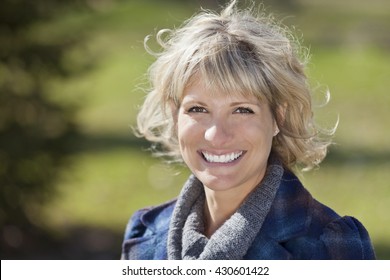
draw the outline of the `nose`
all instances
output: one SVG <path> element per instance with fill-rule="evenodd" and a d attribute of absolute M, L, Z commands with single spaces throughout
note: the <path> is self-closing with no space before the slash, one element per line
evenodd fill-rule
<path fill-rule="evenodd" d="M 222 119 L 215 120 L 208 126 L 205 132 L 204 136 L 205 140 L 209 142 L 212 146 L 217 147 L 222 147 L 228 143 L 233 137 L 233 128 L 229 125 L 228 121 L 221 118 Z"/>

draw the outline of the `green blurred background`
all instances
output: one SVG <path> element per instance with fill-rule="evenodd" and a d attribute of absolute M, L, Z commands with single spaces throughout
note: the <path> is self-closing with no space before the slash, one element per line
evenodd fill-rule
<path fill-rule="evenodd" d="M 143 47 L 144 37 L 160 29 L 177 27 L 201 7 L 215 9 L 224 1 L 108 0 L 3 0 L 0 5 L 0 230 L 1 259 L 116 259 L 120 257 L 122 236 L 127 220 L 135 210 L 145 206 L 161 203 L 176 196 L 189 173 L 180 166 L 165 166 L 147 151 L 149 144 L 133 136 L 131 128 L 134 124 L 137 108 L 142 102 L 146 85 L 145 74 L 153 58 L 146 53 Z M 304 183 L 317 199 L 333 208 L 342 215 L 352 215 L 362 221 L 371 235 L 379 259 L 390 259 L 390 134 L 389 130 L 390 108 L 390 2 L 386 0 L 274 0 L 263 1 L 266 8 L 290 27 L 295 26 L 294 31 L 311 51 L 312 57 L 308 72 L 312 83 L 316 90 L 315 101 L 320 106 L 325 90 L 330 89 L 332 99 L 325 108 L 318 107 L 318 122 L 329 129 L 339 118 L 340 122 L 333 147 L 320 169 L 300 175 Z"/>

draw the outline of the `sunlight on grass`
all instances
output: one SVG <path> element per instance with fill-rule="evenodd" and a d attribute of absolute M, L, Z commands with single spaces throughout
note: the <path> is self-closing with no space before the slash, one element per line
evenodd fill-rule
<path fill-rule="evenodd" d="M 78 154 L 74 159 L 76 163 L 71 170 L 64 176 L 64 180 L 59 185 L 60 192 L 59 197 L 46 206 L 45 219 L 48 226 L 62 228 L 74 224 L 96 225 L 113 229 L 120 232 L 124 229 L 128 219 L 137 209 L 165 202 L 177 196 L 184 179 L 186 172 L 176 175 L 180 168 L 168 168 L 149 156 L 149 154 L 138 149 L 116 149 L 106 152 L 98 152 L 91 154 Z"/>

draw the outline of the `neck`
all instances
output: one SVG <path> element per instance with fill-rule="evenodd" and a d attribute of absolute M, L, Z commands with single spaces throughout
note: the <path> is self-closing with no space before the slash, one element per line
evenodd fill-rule
<path fill-rule="evenodd" d="M 205 214 L 205 235 L 209 237 L 227 220 L 231 217 L 241 205 L 245 199 L 262 180 L 265 174 L 265 170 L 259 174 L 259 176 L 250 181 L 243 185 L 225 190 L 213 190 L 204 185 L 206 199 L 204 212 Z"/>
<path fill-rule="evenodd" d="M 214 191 L 206 187 L 205 188 L 206 199 L 205 208 L 205 236 L 209 237 L 227 220 L 235 213 L 245 199 L 249 193 L 238 192 L 230 190 L 228 191 Z"/>

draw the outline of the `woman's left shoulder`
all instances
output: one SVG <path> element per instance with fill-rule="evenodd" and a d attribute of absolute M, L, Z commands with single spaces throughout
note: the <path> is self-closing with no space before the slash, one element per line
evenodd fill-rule
<path fill-rule="evenodd" d="M 324 227 L 319 239 L 324 245 L 327 250 L 330 259 L 375 259 L 375 254 L 369 235 L 367 231 L 360 221 L 353 217 L 349 216 L 343 216 L 345 217 L 340 217 L 330 222 Z"/>
<path fill-rule="evenodd" d="M 274 216 L 283 217 L 283 226 L 282 231 L 286 232 L 288 228 L 292 234 L 288 235 L 282 235 L 285 239 L 284 246 L 292 253 L 293 258 L 304 259 L 375 259 L 375 253 L 368 232 L 359 220 L 350 216 L 341 216 L 329 207 L 316 200 L 293 173 L 286 172 L 283 177 L 282 183 L 280 187 L 280 191 L 276 201 L 277 207 Z M 283 205 L 282 210 L 278 209 Z"/>

